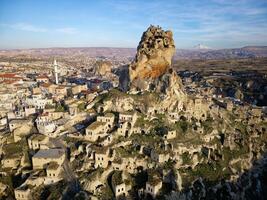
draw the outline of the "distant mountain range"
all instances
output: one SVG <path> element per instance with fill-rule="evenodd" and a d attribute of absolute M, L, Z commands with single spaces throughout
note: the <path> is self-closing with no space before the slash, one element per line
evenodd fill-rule
<path fill-rule="evenodd" d="M 58 47 L 54 48 L 46 48 L 24 49 L 4 50 L 0 50 L 0 56 L 21 56 L 25 55 L 26 56 L 43 58 L 56 57 L 90 57 L 94 58 L 99 57 L 113 58 L 114 57 L 119 58 L 126 57 L 133 57 L 135 54 L 136 50 L 133 48 L 121 48 L 99 47 L 75 47 L 65 48 Z"/>
<path fill-rule="evenodd" d="M 212 49 L 197 49 L 193 50 L 177 49 L 176 51 L 175 58 L 178 59 L 220 59 L 241 58 L 252 58 L 263 57 L 267 57 L 267 46 L 247 46 L 247 47 L 228 49 L 216 49 L 218 50 Z"/>
<path fill-rule="evenodd" d="M 6 50 L 0 50 L 0 57 L 13 57 L 20 56 L 44 58 L 57 57 L 91 57 L 93 58 L 98 57 L 115 58 L 119 59 L 126 58 L 133 58 L 137 50 L 133 48 L 121 48 L 99 47 L 78 47 L 76 48 L 48 48 L 28 49 Z M 218 59 L 241 58 L 246 58 L 267 57 L 267 46 L 248 46 L 240 48 L 226 49 L 210 49 L 207 47 L 202 45 L 198 45 L 193 49 L 177 49 L 175 54 L 174 59 Z"/>

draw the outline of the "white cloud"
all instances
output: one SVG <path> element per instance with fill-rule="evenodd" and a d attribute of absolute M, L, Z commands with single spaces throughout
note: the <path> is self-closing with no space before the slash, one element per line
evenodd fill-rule
<path fill-rule="evenodd" d="M 56 29 L 56 32 L 58 32 L 66 34 L 74 34 L 78 33 L 77 29 L 69 27 L 66 27 L 62 28 Z"/>
<path fill-rule="evenodd" d="M 13 24 L 1 24 L 2 26 L 7 27 L 18 30 L 33 32 L 47 32 L 47 29 L 40 27 L 35 26 L 30 24 L 24 23 L 17 23 Z"/>
<path fill-rule="evenodd" d="M 45 32 L 56 32 L 66 34 L 74 34 L 78 33 L 78 30 L 76 28 L 70 27 L 65 27 L 54 29 L 41 27 L 26 23 L 18 23 L 12 24 L 2 23 L 0 26 L 17 30 L 32 32 L 40 33 Z"/>

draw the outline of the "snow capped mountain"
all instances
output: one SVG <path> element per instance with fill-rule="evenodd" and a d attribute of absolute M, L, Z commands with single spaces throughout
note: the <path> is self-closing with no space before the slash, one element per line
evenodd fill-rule
<path fill-rule="evenodd" d="M 207 50 L 212 48 L 209 47 L 201 44 L 197 44 L 199 45 L 194 46 L 194 49 L 201 50 Z"/>

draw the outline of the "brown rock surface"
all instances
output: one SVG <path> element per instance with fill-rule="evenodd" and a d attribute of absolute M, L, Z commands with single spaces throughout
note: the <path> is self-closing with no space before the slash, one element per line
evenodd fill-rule
<path fill-rule="evenodd" d="M 111 73 L 112 65 L 112 63 L 108 61 L 97 61 L 95 64 L 95 74 L 98 75 L 102 76 L 106 76 L 106 75 Z"/>
<path fill-rule="evenodd" d="M 163 74 L 168 70 L 171 65 L 171 61 L 173 56 L 175 52 L 175 48 L 172 31 L 164 31 L 161 27 L 157 26 L 157 27 L 151 25 L 143 34 L 140 42 L 137 48 L 137 53 L 134 61 L 130 64 L 129 71 L 129 76 L 131 81 L 138 79 L 147 79 L 151 78 L 153 79 L 157 78 Z"/>

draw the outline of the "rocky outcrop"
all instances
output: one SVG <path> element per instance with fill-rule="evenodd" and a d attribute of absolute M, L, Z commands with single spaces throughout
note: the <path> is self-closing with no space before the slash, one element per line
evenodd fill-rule
<path fill-rule="evenodd" d="M 135 59 L 131 64 L 129 70 L 130 80 L 132 81 L 135 79 L 156 78 L 165 73 L 171 65 L 171 61 L 173 56 L 175 52 L 175 48 L 172 31 L 166 31 L 162 30 L 159 26 L 156 27 L 151 25 L 143 34 L 140 42 L 137 49 L 137 53 Z"/>
<path fill-rule="evenodd" d="M 185 95 L 184 91 L 184 87 L 181 79 L 177 74 L 176 72 L 172 72 L 172 73 L 169 80 L 170 84 L 169 82 L 169 88 L 167 90 L 167 95 L 170 96 L 176 95 L 176 96 L 180 97 Z"/>
<path fill-rule="evenodd" d="M 172 58 L 175 52 L 175 48 L 172 31 L 165 31 L 158 26 L 153 26 L 151 25 L 143 34 L 140 42 L 137 48 L 137 53 L 135 58 L 133 62 L 129 66 L 129 79 L 132 86 L 143 89 L 147 89 L 149 82 L 153 81 L 161 76 L 167 72 L 171 65 Z"/>
<path fill-rule="evenodd" d="M 111 74 L 112 64 L 111 62 L 107 61 L 97 61 L 95 64 L 94 71 L 95 69 L 94 74 L 96 75 L 103 76 L 107 76 L 105 75 Z"/>
<path fill-rule="evenodd" d="M 14 139 L 15 142 L 19 141 L 23 138 L 29 135 L 37 132 L 36 128 L 35 128 L 33 123 L 30 121 L 27 123 L 25 123 L 21 125 L 21 126 L 17 128 L 13 131 Z"/>

